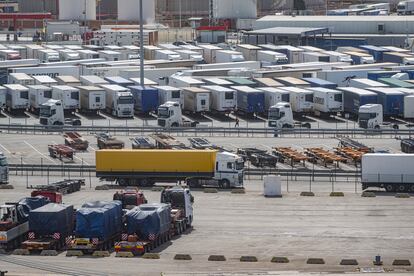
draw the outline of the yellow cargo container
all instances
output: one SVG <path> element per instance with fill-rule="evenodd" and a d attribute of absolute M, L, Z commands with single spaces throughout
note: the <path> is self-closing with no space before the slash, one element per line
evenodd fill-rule
<path fill-rule="evenodd" d="M 158 180 L 180 180 L 189 177 L 214 177 L 216 157 L 217 151 L 211 150 L 98 150 L 96 153 L 96 176 L 107 179 L 128 182 L 128 183 L 119 183 L 126 185 L 135 183 L 130 183 L 133 179 L 145 179 L 145 181 L 152 182 Z M 146 182 L 145 184 L 151 184 Z"/>

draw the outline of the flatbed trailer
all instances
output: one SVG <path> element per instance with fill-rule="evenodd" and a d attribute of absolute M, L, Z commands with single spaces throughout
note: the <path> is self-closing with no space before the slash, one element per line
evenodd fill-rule
<path fill-rule="evenodd" d="M 26 249 L 30 252 L 28 253 L 40 252 L 44 250 L 56 250 L 58 251 L 64 249 L 66 246 L 66 236 L 62 235 L 59 233 L 55 233 L 51 236 L 48 236 L 36 238 L 31 239 L 33 233 L 29 232 L 28 237 L 29 235 L 29 239 L 23 242 L 21 247 L 22 249 Z"/>
<path fill-rule="evenodd" d="M 69 250 L 74 250 L 81 251 L 85 254 L 92 254 L 96 251 L 100 251 L 111 250 L 114 246 L 115 244 L 121 240 L 121 232 L 118 232 L 110 237 L 104 240 L 103 240 L 96 238 L 91 239 L 87 238 L 74 238 L 69 241 L 67 248 Z"/>
<path fill-rule="evenodd" d="M 188 140 L 193 148 L 198 149 L 211 149 L 215 147 L 207 140 L 208 139 L 197 137 L 193 138 L 188 138 Z"/>
<path fill-rule="evenodd" d="M 184 144 L 173 137 L 167 134 L 157 133 L 153 133 L 155 134 L 148 135 L 155 141 L 156 145 L 156 148 L 161 149 L 188 149 L 188 147 Z"/>
<path fill-rule="evenodd" d="M 76 150 L 82 151 L 86 151 L 87 150 L 89 146 L 89 142 L 85 139 L 82 136 L 82 135 L 77 132 L 65 132 L 63 136 L 64 136 L 65 141 L 65 145 L 66 145 Z"/>
<path fill-rule="evenodd" d="M 249 159 L 252 165 L 256 167 L 276 167 L 278 160 L 278 159 L 276 156 L 269 154 L 265 152 L 265 153 L 252 153 Z"/>
<path fill-rule="evenodd" d="M 285 162 L 285 160 L 290 160 L 290 164 L 293 168 L 296 163 L 302 163 L 304 167 L 305 166 L 305 162 L 309 160 L 310 158 L 304 154 L 300 152 L 289 147 L 274 147 L 272 153 L 278 157 L 280 162 Z"/>
<path fill-rule="evenodd" d="M 125 145 L 124 142 L 123 142 L 119 140 L 107 133 L 101 133 L 96 136 L 97 138 L 97 144 L 99 149 L 123 149 Z"/>
<path fill-rule="evenodd" d="M 60 144 L 54 144 L 52 145 L 48 145 L 48 147 L 49 155 L 53 158 L 58 158 L 58 159 L 63 161 L 64 158 L 69 159 L 73 161 L 74 156 L 75 152 L 72 148 L 66 145 Z"/>
<path fill-rule="evenodd" d="M 27 239 L 26 233 L 29 231 L 29 226 L 28 222 L 24 222 L 8 230 L 0 231 L 0 249 L 9 250 L 11 250 L 17 248 L 21 243 Z"/>
<path fill-rule="evenodd" d="M 368 147 L 365 145 L 359 142 L 348 137 L 340 137 L 336 138 L 339 140 L 339 146 L 342 147 L 347 147 L 355 149 L 362 152 L 369 153 L 373 152 L 373 149 Z"/>
<path fill-rule="evenodd" d="M 367 153 L 365 151 L 361 151 L 357 149 L 355 149 L 351 147 L 338 147 L 336 148 L 335 149 L 335 153 L 346 158 L 351 160 L 356 164 L 360 163 L 361 161 L 362 156 Z"/>
<path fill-rule="evenodd" d="M 57 192 L 62 194 L 66 194 L 73 193 L 77 191 L 80 191 L 81 187 L 85 185 L 85 179 L 66 179 L 64 180 L 45 185 L 38 185 L 35 187 L 37 190 L 44 191 Z"/>
<path fill-rule="evenodd" d="M 130 139 L 132 143 L 132 148 L 135 149 L 151 149 L 155 148 L 155 145 L 151 143 L 149 139 L 146 137 L 133 137 L 135 138 L 130 138 Z"/>
<path fill-rule="evenodd" d="M 311 158 L 311 161 L 316 162 L 320 161 L 326 168 L 328 164 L 333 164 L 337 167 L 339 167 L 339 162 L 344 162 L 344 164 L 347 160 L 347 159 L 334 153 L 328 151 L 321 148 L 307 148 L 305 154 Z"/>

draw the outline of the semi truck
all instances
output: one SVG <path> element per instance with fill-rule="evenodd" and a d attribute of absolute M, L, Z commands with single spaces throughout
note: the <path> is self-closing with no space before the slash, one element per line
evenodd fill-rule
<path fill-rule="evenodd" d="M 113 85 L 107 84 L 109 85 L 100 85 L 106 92 L 106 112 L 114 116 L 121 118 L 128 118 L 133 117 L 134 113 L 134 99 L 130 89 L 117 85 Z"/>
<path fill-rule="evenodd" d="M 47 204 L 49 202 L 47 198 L 39 196 L 41 197 L 27 197 L 20 200 L 16 203 L 7 203 L 0 206 L 0 248 L 5 250 L 9 250 L 17 248 L 27 237 L 29 226 L 28 218 L 30 210 L 35 209 Z"/>
<path fill-rule="evenodd" d="M 378 129 L 382 128 L 391 127 L 394 129 L 398 129 L 400 127 L 396 124 L 388 124 L 390 123 L 385 124 L 383 121 L 383 106 L 380 104 L 368 104 L 360 106 L 359 110 L 358 119 L 358 123 L 361 128 L 368 129 Z"/>
<path fill-rule="evenodd" d="M 44 250 L 60 250 L 66 247 L 66 239 L 72 235 L 74 228 L 74 209 L 72 205 L 68 205 L 52 203 L 49 203 L 45 205 L 29 212 L 29 226 L 28 239 L 22 243 L 22 249 L 26 249 L 30 252 L 38 252 Z"/>
<path fill-rule="evenodd" d="M 290 103 L 286 102 L 279 102 L 269 108 L 268 113 L 268 126 L 272 128 L 279 129 L 293 128 L 297 126 L 297 127 L 301 127 L 310 129 L 311 127 L 310 123 L 306 122 L 307 123 L 296 122 L 294 121 L 292 108 Z"/>
<path fill-rule="evenodd" d="M 237 100 L 237 110 L 247 114 L 257 114 L 265 112 L 265 92 L 261 90 L 247 86 L 232 86 L 230 87 L 238 92 L 236 96 Z"/>
<path fill-rule="evenodd" d="M 397 13 L 400 15 L 411 15 L 414 11 L 414 1 L 412 0 L 405 0 L 407 1 L 402 1 L 398 3 L 397 8 Z"/>
<path fill-rule="evenodd" d="M 158 107 L 157 114 L 157 118 L 158 116 L 157 122 L 158 126 L 167 128 L 176 127 L 195 127 L 199 123 L 195 121 L 190 121 L 183 118 L 182 113 L 182 108 L 179 102 L 173 101 L 168 101 Z"/>
<path fill-rule="evenodd" d="M 0 152 L 0 184 L 7 184 L 9 180 L 9 169 L 8 165 L 7 158 L 4 154 L 5 153 Z"/>
<path fill-rule="evenodd" d="M 123 240 L 115 245 L 115 252 L 130 252 L 134 255 L 141 255 L 152 250 L 168 241 L 175 236 L 185 232 L 187 228 L 190 228 L 193 221 L 193 206 L 194 199 L 189 189 L 178 186 L 166 189 L 161 192 L 161 203 L 143 204 L 127 212 L 126 217 L 126 232 Z"/>
<path fill-rule="evenodd" d="M 63 105 L 61 101 L 57 100 L 51 99 L 41 105 L 40 104 L 39 113 L 39 121 L 41 125 L 49 126 L 70 125 L 77 126 L 81 125 L 81 121 L 78 119 L 65 119 Z"/>
<path fill-rule="evenodd" d="M 104 89 L 96 86 L 78 86 L 80 97 L 80 111 L 86 113 L 91 113 L 89 112 L 97 113 L 102 110 L 105 110 L 106 106 L 106 94 Z"/>
<path fill-rule="evenodd" d="M 210 106 L 212 110 L 219 112 L 229 112 L 236 109 L 237 104 L 236 95 L 236 91 L 233 89 L 216 85 L 209 85 L 207 86 L 202 86 L 201 88 L 208 90 L 210 93 Z"/>
<path fill-rule="evenodd" d="M 135 185 L 136 186 L 150 186 L 157 182 L 186 181 L 190 187 L 197 187 L 207 185 L 212 185 L 224 188 L 237 187 L 242 187 L 244 166 L 243 159 L 236 155 L 228 152 L 219 152 L 212 150 L 169 150 L 100 150 L 96 151 L 96 176 L 102 179 L 115 181 L 121 186 Z"/>
<path fill-rule="evenodd" d="M 68 112 L 72 112 L 79 109 L 80 108 L 80 104 L 79 89 L 66 85 L 57 85 L 52 87 L 52 95 L 53 99 L 62 101 L 61 102 L 65 112 L 70 111 Z"/>
<path fill-rule="evenodd" d="M 88 202 L 82 205 L 82 207 L 76 211 L 76 223 L 74 236 L 70 241 L 68 245 L 68 250 L 79 250 L 86 254 L 94 253 L 94 251 L 107 250 L 113 248 L 114 244 L 121 239 L 121 235 L 123 228 L 123 221 L 122 202 L 115 200 L 110 202 L 102 201 L 98 201 Z"/>
<path fill-rule="evenodd" d="M 20 110 L 24 110 L 28 109 L 29 105 L 29 89 L 26 87 L 22 85 L 18 84 L 7 84 L 3 86 L 6 87 L 7 91 L 6 98 L 6 105 L 8 109 L 9 112 Z"/>
<path fill-rule="evenodd" d="M 361 173 L 362 177 L 361 181 L 363 190 L 373 187 L 383 188 L 388 192 L 414 192 L 414 176 L 413 172 L 414 154 L 404 154 L 406 153 L 399 154 L 370 153 L 362 155 L 361 166 Z"/>
<path fill-rule="evenodd" d="M 128 88 L 130 89 L 132 94 L 134 98 L 134 108 L 137 113 L 144 114 L 148 114 L 152 112 L 156 112 L 159 104 L 158 105 L 159 100 L 158 89 L 147 86 L 129 86 Z"/>
<path fill-rule="evenodd" d="M 180 88 L 178 88 L 170 86 L 157 86 L 158 92 L 159 104 L 161 105 L 165 103 L 170 101 L 174 102 L 178 102 L 182 108 L 184 105 L 184 96 Z"/>
<path fill-rule="evenodd" d="M 307 89 L 313 91 L 313 108 L 315 116 L 324 117 L 328 117 L 332 115 L 334 116 L 343 111 L 343 97 L 342 92 L 334 89 L 330 89 L 322 87 L 313 87 Z"/>
<path fill-rule="evenodd" d="M 395 88 L 369 88 L 369 90 L 377 94 L 377 103 L 382 105 L 383 111 L 383 115 L 386 117 L 402 117 L 404 114 L 404 99 L 406 94 L 402 92 Z"/>

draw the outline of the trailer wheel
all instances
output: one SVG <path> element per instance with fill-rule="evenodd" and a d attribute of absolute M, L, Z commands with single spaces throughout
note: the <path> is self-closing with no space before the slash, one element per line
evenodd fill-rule
<path fill-rule="evenodd" d="M 388 184 L 385 186 L 385 190 L 388 192 L 394 192 L 395 190 L 395 189 L 394 185 L 390 184 Z"/>
<path fill-rule="evenodd" d="M 397 192 L 406 192 L 404 191 L 408 190 L 406 186 L 403 184 L 401 184 L 397 186 Z"/>
<path fill-rule="evenodd" d="M 140 184 L 143 188 L 144 187 L 150 186 L 151 183 L 148 179 L 144 178 L 140 180 Z"/>
<path fill-rule="evenodd" d="M 178 123 L 174 122 L 176 123 L 172 123 L 171 126 L 172 127 L 174 127 L 175 128 L 179 126 Z"/>
<path fill-rule="evenodd" d="M 414 184 L 411 184 L 409 190 L 410 192 L 414 193 Z"/>
<path fill-rule="evenodd" d="M 399 128 L 400 127 L 396 124 L 394 124 L 393 127 L 394 130 L 398 130 Z"/>
<path fill-rule="evenodd" d="M 117 179 L 119 180 L 117 181 L 120 186 L 128 186 L 129 184 L 129 179 L 123 178 L 119 178 L 121 179 Z"/>

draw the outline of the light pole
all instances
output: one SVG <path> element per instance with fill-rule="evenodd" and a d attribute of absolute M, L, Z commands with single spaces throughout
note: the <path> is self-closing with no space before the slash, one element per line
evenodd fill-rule
<path fill-rule="evenodd" d="M 144 42 L 143 33 L 144 35 L 143 28 L 143 0 L 139 0 L 140 12 L 140 83 L 142 88 L 146 87 L 145 86 L 144 81 Z"/>

